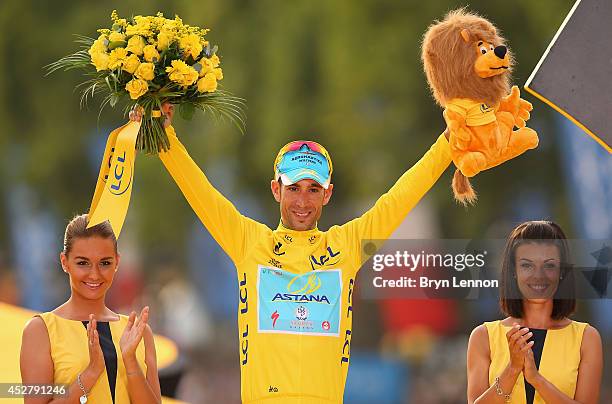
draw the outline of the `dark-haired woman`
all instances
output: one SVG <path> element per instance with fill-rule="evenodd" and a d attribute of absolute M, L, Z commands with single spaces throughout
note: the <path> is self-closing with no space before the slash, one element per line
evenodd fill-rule
<path fill-rule="evenodd" d="M 569 318 L 575 308 L 575 298 L 573 292 L 573 273 L 568 263 L 569 251 L 565 234 L 557 224 L 545 221 L 534 221 L 521 224 L 513 230 L 507 241 L 502 269 L 500 288 L 500 308 L 507 318 L 482 324 L 474 329 L 469 340 L 467 358 L 468 384 L 468 403 L 549 403 L 574 403 L 593 404 L 598 402 L 603 363 L 601 338 L 596 329 L 588 324 L 574 321 Z"/>
<path fill-rule="evenodd" d="M 64 248 L 60 255 L 62 268 L 69 276 L 71 291 L 68 301 L 52 311 L 38 315 L 28 322 L 23 333 L 20 363 L 23 384 L 67 384 L 65 395 L 47 396 L 25 396 L 25 404 L 44 403 L 136 403 L 140 404 L 159 403 L 161 399 L 153 335 L 148 323 L 148 307 L 144 308 L 138 317 L 134 311 L 128 317 L 116 314 L 105 305 L 105 296 L 113 281 L 119 262 L 116 238 L 108 222 L 87 228 L 87 215 L 81 215 L 74 218 L 67 226 L 64 239 Z"/>

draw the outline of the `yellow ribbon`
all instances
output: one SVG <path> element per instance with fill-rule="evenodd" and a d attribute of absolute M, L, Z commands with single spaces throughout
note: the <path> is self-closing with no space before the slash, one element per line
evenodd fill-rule
<path fill-rule="evenodd" d="M 131 121 L 125 125 L 112 131 L 108 138 L 93 198 L 89 211 L 89 221 L 88 228 L 108 220 L 116 236 L 119 237 L 128 209 L 134 177 L 135 147 L 136 140 L 140 127 L 140 122 Z"/>

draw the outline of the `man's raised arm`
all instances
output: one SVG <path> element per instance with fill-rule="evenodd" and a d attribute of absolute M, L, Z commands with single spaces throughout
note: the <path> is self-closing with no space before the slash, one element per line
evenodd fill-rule
<path fill-rule="evenodd" d="M 450 147 L 446 137 L 443 133 L 421 159 L 402 175 L 386 194 L 381 196 L 372 208 L 360 217 L 340 226 L 340 230 L 348 237 L 348 242 L 356 243 L 356 249 L 363 239 L 386 240 L 402 222 L 407 215 L 436 182 L 449 165 L 451 161 Z"/>
<path fill-rule="evenodd" d="M 171 145 L 168 151 L 159 153 L 159 157 L 198 217 L 214 238 L 235 263 L 241 262 L 248 252 L 249 246 L 255 245 L 254 241 L 258 239 L 258 235 L 266 226 L 242 215 L 229 200 L 224 197 L 209 181 L 203 172 L 192 159 L 183 145 L 178 139 L 172 126 L 167 126 L 166 131 Z"/>

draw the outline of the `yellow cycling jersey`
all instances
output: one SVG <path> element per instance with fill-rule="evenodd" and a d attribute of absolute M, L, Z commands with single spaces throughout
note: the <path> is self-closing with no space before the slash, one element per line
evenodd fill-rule
<path fill-rule="evenodd" d="M 170 150 L 159 154 L 161 159 L 201 221 L 236 265 L 239 285 L 239 300 L 238 315 L 241 376 L 241 395 L 243 403 L 341 403 L 348 370 L 352 332 L 352 297 L 357 272 L 362 263 L 360 249 L 362 240 L 373 239 L 380 240 L 387 239 L 421 198 L 433 185 L 451 162 L 449 143 L 443 135 L 415 165 L 402 175 L 393 187 L 377 201 L 373 207 L 360 217 L 340 226 L 333 226 L 328 230 L 293 231 L 280 224 L 275 230 L 244 216 L 222 195 L 213 187 L 177 138 L 173 128 L 166 129 L 170 142 Z"/>

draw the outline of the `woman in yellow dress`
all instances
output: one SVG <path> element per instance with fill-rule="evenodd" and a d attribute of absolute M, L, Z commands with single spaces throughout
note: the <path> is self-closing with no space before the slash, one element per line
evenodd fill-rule
<path fill-rule="evenodd" d="M 507 318 L 482 324 L 474 329 L 469 339 L 467 357 L 468 385 L 467 391 L 468 403 L 528 403 L 574 403 L 593 404 L 598 402 L 603 366 L 602 343 L 598 331 L 588 324 L 574 321 L 568 318 L 575 309 L 575 297 L 573 293 L 573 272 L 568 264 L 569 251 L 565 234 L 557 224 L 546 221 L 533 221 L 520 224 L 512 231 L 507 242 L 503 260 L 500 288 L 500 307 Z"/>
<path fill-rule="evenodd" d="M 59 403 L 131 403 L 144 404 L 161 402 L 160 388 L 157 370 L 155 348 L 152 331 L 147 324 L 149 309 L 145 306 L 138 317 L 134 311 L 129 317 L 116 314 L 105 305 L 105 296 L 112 283 L 119 264 L 120 256 L 117 251 L 117 241 L 108 221 L 87 229 L 87 214 L 75 217 L 67 226 L 64 239 L 64 248 L 60 255 L 62 268 L 69 276 L 71 291 L 69 300 L 52 311 L 38 315 L 28 322 L 23 333 L 20 362 L 23 384 L 67 384 L 66 395 L 46 396 L 25 396 L 25 404 Z"/>

